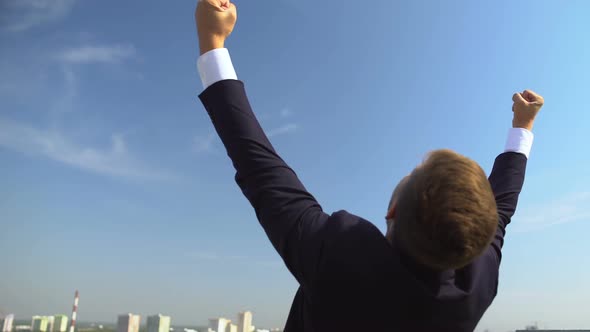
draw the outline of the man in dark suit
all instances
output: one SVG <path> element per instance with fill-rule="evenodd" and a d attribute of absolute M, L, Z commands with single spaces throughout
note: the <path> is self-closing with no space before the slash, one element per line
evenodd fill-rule
<path fill-rule="evenodd" d="M 308 331 L 472 331 L 497 293 L 499 267 L 505 229 L 515 211 L 519 194 L 523 185 L 527 160 L 533 138 L 531 131 L 536 116 L 543 104 L 543 98 L 529 90 L 513 95 L 513 122 L 505 152 L 498 156 L 489 179 L 477 163 L 450 150 L 434 151 L 397 186 L 391 199 L 386 218 L 388 228 L 385 237 L 372 223 L 342 210 L 328 216 L 301 183 L 292 169 L 279 157 L 261 128 L 248 102 L 243 83 L 238 80 L 224 42 L 233 29 L 237 16 L 236 7 L 227 0 L 201 0 L 195 13 L 201 54 L 197 64 L 205 90 L 200 97 L 236 169 L 236 181 L 255 210 L 257 217 L 273 245 L 300 285 L 291 308 L 285 332 Z"/>

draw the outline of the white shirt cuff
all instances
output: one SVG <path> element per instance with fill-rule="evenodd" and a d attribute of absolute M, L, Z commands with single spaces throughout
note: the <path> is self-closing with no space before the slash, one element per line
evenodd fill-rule
<path fill-rule="evenodd" d="M 524 154 L 528 159 L 533 144 L 534 136 L 532 132 L 526 129 L 522 128 L 511 128 L 508 133 L 508 137 L 505 148 L 505 152 L 515 152 Z"/>
<path fill-rule="evenodd" d="M 237 76 L 230 57 L 228 49 L 224 48 L 218 48 L 210 51 L 200 56 L 197 61 L 197 66 L 204 89 L 206 89 L 213 84 L 220 81 L 230 79 L 237 80 Z"/>

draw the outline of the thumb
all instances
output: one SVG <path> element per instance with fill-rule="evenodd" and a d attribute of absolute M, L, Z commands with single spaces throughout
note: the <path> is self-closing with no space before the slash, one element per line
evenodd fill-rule
<path fill-rule="evenodd" d="M 228 1 L 225 8 L 224 8 L 227 12 L 232 13 L 232 14 L 237 12 L 237 9 L 234 3 Z"/>
<path fill-rule="evenodd" d="M 231 0 L 216 0 L 219 4 L 219 8 L 223 9 L 224 11 L 231 10 L 234 5 L 229 1 Z"/>
<path fill-rule="evenodd" d="M 535 104 L 543 104 L 544 101 L 542 97 L 538 94 L 533 91 L 529 90 L 525 90 L 522 95 L 528 102 Z"/>
<path fill-rule="evenodd" d="M 520 93 L 515 93 L 512 99 L 514 103 L 522 104 L 526 104 L 527 102 Z"/>
<path fill-rule="evenodd" d="M 222 10 L 226 9 L 229 4 L 229 0 L 198 0 L 199 3 L 203 3 L 204 5 L 208 5 L 209 7 L 214 8 L 217 10 Z"/>
<path fill-rule="evenodd" d="M 213 8 L 217 9 L 221 8 L 221 4 L 222 5 L 220 0 L 198 0 L 198 7 L 202 6 L 204 7 L 208 7 L 208 11 L 209 10 Z"/>

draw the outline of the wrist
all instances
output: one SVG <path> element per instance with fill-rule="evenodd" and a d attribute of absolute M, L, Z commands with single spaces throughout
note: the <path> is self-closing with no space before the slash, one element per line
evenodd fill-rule
<path fill-rule="evenodd" d="M 210 51 L 215 49 L 224 48 L 224 42 L 225 42 L 224 38 L 222 38 L 211 36 L 207 36 L 209 37 L 199 37 L 200 56 Z"/>
<path fill-rule="evenodd" d="M 513 121 L 513 128 L 522 128 L 532 131 L 533 125 L 534 125 L 534 121 L 532 120 L 530 121 Z"/>

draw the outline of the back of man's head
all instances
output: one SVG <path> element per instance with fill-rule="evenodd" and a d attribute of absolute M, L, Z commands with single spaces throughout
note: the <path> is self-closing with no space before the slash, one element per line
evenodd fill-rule
<path fill-rule="evenodd" d="M 498 218 L 496 203 L 490 184 L 482 168 L 472 160 L 449 150 L 438 150 L 429 154 L 424 163 L 415 169 L 409 177 L 397 196 L 394 229 L 394 239 L 404 251 L 420 263 L 433 269 L 442 270 L 459 268 L 468 264 L 481 254 L 489 245 L 497 228 Z"/>

